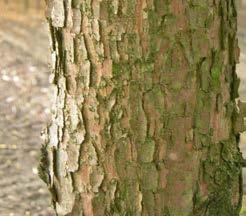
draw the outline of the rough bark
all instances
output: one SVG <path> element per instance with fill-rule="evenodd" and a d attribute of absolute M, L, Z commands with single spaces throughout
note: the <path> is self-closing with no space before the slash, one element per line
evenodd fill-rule
<path fill-rule="evenodd" d="M 40 174 L 47 184 L 53 195 L 53 203 L 57 215 L 83 216 L 123 215 L 136 216 L 141 215 L 180 216 L 184 215 L 235 216 L 239 214 L 242 193 L 241 184 L 241 154 L 238 147 L 239 133 L 242 129 L 239 115 L 235 100 L 239 81 L 235 72 L 235 65 L 238 60 L 239 52 L 236 35 L 236 21 L 237 13 L 234 0 L 94 0 L 47 0 L 47 15 L 50 28 L 52 47 L 54 95 L 53 119 L 47 130 L 46 142 L 42 149 L 42 158 L 40 168 Z"/>

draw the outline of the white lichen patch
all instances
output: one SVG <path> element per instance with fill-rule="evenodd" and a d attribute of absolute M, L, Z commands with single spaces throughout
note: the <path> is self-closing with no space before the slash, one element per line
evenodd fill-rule
<path fill-rule="evenodd" d="M 55 204 L 56 210 L 58 215 L 60 215 L 64 216 L 72 212 L 75 200 L 75 195 L 73 192 L 73 187 L 72 180 L 70 175 L 65 176 L 67 177 L 61 179 L 59 184 L 61 193 L 60 192 L 59 202 L 56 202 L 56 206 Z"/>
<path fill-rule="evenodd" d="M 81 128 L 77 133 L 76 131 L 76 135 L 74 136 L 76 136 L 76 140 L 77 144 L 82 144 L 84 142 L 85 138 L 85 132 L 83 129 L 81 132 Z"/>
<path fill-rule="evenodd" d="M 64 44 L 66 52 L 66 62 L 72 62 L 73 64 L 74 58 L 74 42 L 73 44 L 74 36 L 73 38 L 72 34 L 66 32 L 66 33 L 63 34 L 64 38 Z"/>
<path fill-rule="evenodd" d="M 92 8 L 93 12 L 93 16 L 97 19 L 101 18 L 100 17 L 100 4 L 101 0 L 96 0 L 98 1 L 93 1 L 93 5 Z"/>
<path fill-rule="evenodd" d="M 73 19 L 73 32 L 77 34 L 80 33 L 81 27 L 81 22 L 82 18 L 81 15 L 81 11 L 78 9 L 73 9 L 73 17 L 72 15 Z"/>
<path fill-rule="evenodd" d="M 52 51 L 51 54 L 51 70 L 54 71 L 55 69 L 56 64 L 57 56 L 55 51 Z"/>
<path fill-rule="evenodd" d="M 54 0 L 53 3 L 53 5 L 51 11 L 51 15 L 52 25 L 55 27 L 62 27 L 64 26 L 65 18 L 65 13 L 63 0 Z"/>
<path fill-rule="evenodd" d="M 67 174 L 67 166 L 68 156 L 66 151 L 62 149 L 57 149 L 57 159 L 56 157 L 57 161 L 57 165 L 56 163 L 57 169 L 57 174 L 62 177 L 65 177 Z"/>
<path fill-rule="evenodd" d="M 69 172 L 73 172 L 77 171 L 79 167 L 79 162 L 78 164 L 80 153 L 80 146 L 75 143 L 72 141 L 68 143 L 67 150 L 68 157 L 67 164 L 67 171 Z"/>
<path fill-rule="evenodd" d="M 92 190 L 94 193 L 98 193 L 99 189 L 99 188 L 101 185 L 103 181 L 104 177 L 104 173 L 102 168 L 100 167 L 94 167 L 90 176 L 92 186 Z"/>
<path fill-rule="evenodd" d="M 50 140 L 49 144 L 52 148 L 53 147 L 57 148 L 59 140 L 58 142 L 58 128 L 57 124 L 53 123 L 49 128 L 49 134 L 52 134 L 52 136 L 50 136 L 49 140 Z"/>
<path fill-rule="evenodd" d="M 177 161 L 178 159 L 178 157 L 177 153 L 171 152 L 173 153 L 171 153 L 168 155 L 169 159 L 173 161 Z"/>
<path fill-rule="evenodd" d="M 82 75 L 83 81 L 82 79 L 84 86 L 88 88 L 90 84 L 90 75 L 91 65 L 90 61 L 87 60 L 83 62 L 80 68 L 80 72 Z"/>
<path fill-rule="evenodd" d="M 79 113 L 80 113 L 76 103 L 75 99 L 73 98 L 69 95 L 67 95 L 67 103 L 69 108 L 70 124 L 70 129 L 71 131 L 75 131 L 77 128 L 79 121 Z"/>
<path fill-rule="evenodd" d="M 103 43 L 99 42 L 96 44 L 96 45 L 95 49 L 98 55 L 98 56 L 103 57 L 104 57 L 104 48 Z"/>
<path fill-rule="evenodd" d="M 84 36 L 81 36 L 80 40 L 80 44 L 79 48 L 82 61 L 83 60 L 87 60 L 88 58 L 88 53 L 85 45 L 85 41 Z"/>
<path fill-rule="evenodd" d="M 113 0 L 112 3 L 113 13 L 116 14 L 118 13 L 119 3 L 119 1 L 117 0 Z"/>
<path fill-rule="evenodd" d="M 100 41 L 100 37 L 99 24 L 98 19 L 93 19 L 92 22 L 92 29 L 93 35 L 96 41 Z"/>
<path fill-rule="evenodd" d="M 88 150 L 87 148 L 88 152 L 87 151 L 88 156 L 87 161 L 90 166 L 96 166 L 98 163 L 98 159 L 97 154 L 95 148 L 92 144 L 91 142 L 88 146 Z"/>

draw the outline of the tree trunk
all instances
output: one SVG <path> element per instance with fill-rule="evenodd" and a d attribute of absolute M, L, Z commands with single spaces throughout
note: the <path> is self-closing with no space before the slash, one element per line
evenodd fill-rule
<path fill-rule="evenodd" d="M 200 0 L 194 1 L 170 0 L 72 0 L 47 0 L 47 15 L 50 28 L 52 47 L 54 95 L 53 119 L 48 128 L 40 166 L 40 174 L 47 184 L 53 196 L 53 203 L 57 215 L 83 216 L 124 216 L 148 216 L 152 215 L 169 216 L 203 215 L 216 216 L 235 216 L 239 214 L 242 196 L 241 181 L 241 154 L 238 147 L 240 124 L 236 124 L 236 120 L 240 118 L 235 101 L 239 82 L 235 72 L 235 65 L 238 60 L 239 52 L 236 35 L 236 20 L 237 14 L 234 0 Z"/>

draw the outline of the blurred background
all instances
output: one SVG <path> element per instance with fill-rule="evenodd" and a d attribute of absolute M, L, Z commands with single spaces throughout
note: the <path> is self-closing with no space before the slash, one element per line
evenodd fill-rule
<path fill-rule="evenodd" d="M 37 174 L 37 169 L 40 146 L 42 142 L 40 138 L 40 132 L 49 118 L 50 96 L 50 86 L 48 81 L 49 73 L 49 48 L 48 31 L 44 16 L 45 6 L 44 0 L 0 0 L 0 93 L 0 202 L 0 216 L 53 216 L 54 214 L 50 206 L 50 199 L 45 185 L 39 178 Z M 238 20 L 238 33 L 241 52 L 240 63 L 237 68 L 237 72 L 241 79 L 241 83 L 239 91 L 241 100 L 246 101 L 246 0 L 237 0 L 237 5 L 239 9 Z M 244 172 L 244 182 L 245 194 L 241 216 L 246 215 L 246 169 Z M 246 133 L 242 135 L 240 146 L 245 158 L 246 158 Z"/>
<path fill-rule="evenodd" d="M 42 142 L 40 138 L 40 133 L 49 117 L 49 109 L 50 105 L 49 96 L 49 84 L 48 80 L 49 72 L 48 66 L 49 52 L 48 32 L 44 16 L 44 0 L 0 0 L 0 216 L 52 216 L 54 215 L 50 206 L 50 199 L 45 185 L 38 177 L 37 170 L 39 151 Z"/>
<path fill-rule="evenodd" d="M 237 66 L 237 73 L 241 80 L 240 84 L 239 89 L 240 100 L 245 101 L 246 101 L 246 0 L 238 0 L 236 1 L 238 8 L 238 30 L 239 46 L 241 51 L 240 56 L 240 62 Z M 246 169 L 243 169 L 243 188 L 244 190 L 243 205 L 240 216 L 246 216 Z M 244 158 L 246 158 L 246 132 L 241 134 L 240 148 Z"/>

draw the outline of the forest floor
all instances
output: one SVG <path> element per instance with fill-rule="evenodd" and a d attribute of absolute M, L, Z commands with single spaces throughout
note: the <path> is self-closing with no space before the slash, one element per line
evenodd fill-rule
<path fill-rule="evenodd" d="M 0 216 L 53 216 L 54 214 L 50 206 L 50 199 L 45 185 L 39 178 L 37 174 L 39 151 L 41 144 L 40 132 L 48 120 L 50 115 L 49 109 L 50 105 L 49 95 L 50 91 L 48 79 L 49 75 L 48 62 L 48 39 L 47 28 L 43 16 L 35 12 L 23 13 L 4 13 L 3 9 L 0 9 L 0 42 L 0 146 Z M 241 52 L 240 64 L 238 66 L 238 73 L 241 79 L 240 92 L 241 99 L 246 101 L 246 8 L 240 12 L 239 21 L 239 32 Z M 241 141 L 241 148 L 246 157 L 246 134 Z M 240 215 L 246 215 L 246 196 L 244 197 L 245 214 Z M 245 173 L 245 186 L 246 184 L 246 171 Z"/>

